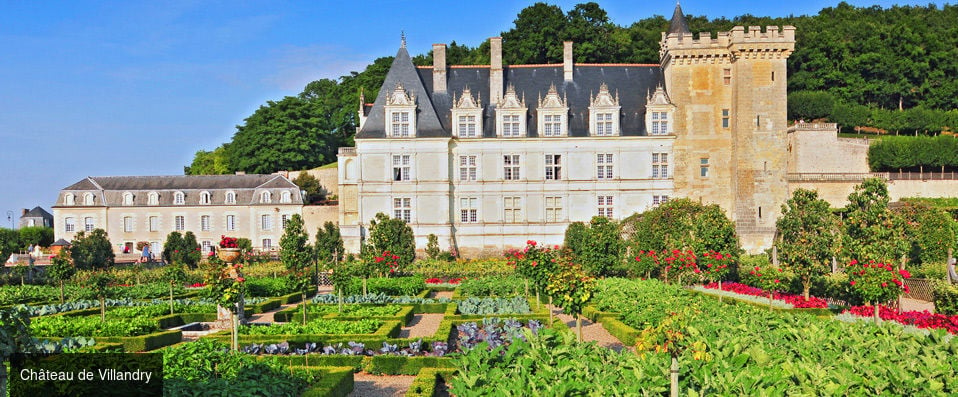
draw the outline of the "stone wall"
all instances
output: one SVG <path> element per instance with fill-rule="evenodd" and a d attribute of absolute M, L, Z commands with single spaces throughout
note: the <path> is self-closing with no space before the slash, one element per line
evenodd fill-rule
<path fill-rule="evenodd" d="M 833 123 L 798 123 L 789 129 L 788 136 L 789 154 L 788 173 L 866 173 L 870 172 L 867 160 L 869 144 L 869 139 L 837 138 L 837 125 Z"/>
<path fill-rule="evenodd" d="M 278 173 L 281 174 L 292 180 L 299 176 L 301 173 L 305 172 L 317 178 L 320 182 L 323 188 L 328 192 L 326 196 L 333 195 L 339 196 L 338 171 L 338 167 L 329 167 L 325 166 L 320 168 L 316 168 L 304 171 L 282 171 Z"/>
<path fill-rule="evenodd" d="M 924 197 L 928 198 L 945 197 L 958 197 L 958 180 L 894 180 L 888 182 L 889 194 L 891 201 L 898 201 L 903 198 L 912 197 Z M 789 185 L 789 194 L 799 188 L 803 188 L 817 191 L 820 197 L 829 202 L 832 207 L 844 207 L 848 202 L 847 197 L 861 181 L 806 181 L 798 182 L 792 181 Z"/>
<path fill-rule="evenodd" d="M 306 231 L 309 236 L 309 241 L 314 243 L 314 239 L 317 229 L 321 227 L 327 222 L 339 223 L 339 205 L 326 205 L 324 206 L 302 206 L 302 213 Z"/>

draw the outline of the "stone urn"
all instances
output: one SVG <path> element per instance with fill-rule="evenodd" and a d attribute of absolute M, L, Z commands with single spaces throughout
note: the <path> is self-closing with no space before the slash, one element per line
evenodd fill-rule
<path fill-rule="evenodd" d="M 241 253 L 240 248 L 220 248 L 217 252 L 217 256 L 223 261 L 227 263 L 235 263 L 240 257 Z"/>

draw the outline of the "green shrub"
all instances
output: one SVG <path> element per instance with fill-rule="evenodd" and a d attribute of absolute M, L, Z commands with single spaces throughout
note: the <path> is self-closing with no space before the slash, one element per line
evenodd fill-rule
<path fill-rule="evenodd" d="M 933 292 L 935 308 L 936 313 L 951 315 L 958 315 L 958 288 L 945 281 L 937 281 L 933 283 Z"/>
<path fill-rule="evenodd" d="M 525 281 L 519 277 L 515 275 L 506 277 L 487 277 L 463 280 L 460 285 L 459 291 L 462 296 L 482 297 L 486 296 L 501 297 L 510 297 L 524 294 L 525 288 Z"/>
<path fill-rule="evenodd" d="M 525 297 L 503 298 L 480 298 L 472 297 L 459 302 L 458 307 L 459 314 L 468 315 L 489 315 L 512 314 L 528 314 L 532 312 L 528 301 Z"/>
<path fill-rule="evenodd" d="M 274 277 L 263 277 L 259 278 L 246 278 L 246 284 L 248 295 L 255 297 L 274 297 L 291 294 L 298 292 L 295 285 L 290 283 L 288 278 L 282 277 L 272 278 Z"/>
<path fill-rule="evenodd" d="M 441 259 L 429 259 L 417 260 L 405 269 L 406 272 L 421 276 L 425 278 L 475 278 L 487 276 L 507 276 L 515 273 L 513 266 L 509 265 L 507 260 L 503 258 L 493 258 L 489 259 L 477 259 L 448 261 Z"/>
<path fill-rule="evenodd" d="M 381 278 L 371 278 L 367 280 L 367 292 L 370 294 L 381 293 L 392 296 L 417 295 L 425 289 L 425 279 L 421 276 L 413 276 L 409 277 Z M 361 279 L 354 278 L 343 292 L 344 295 L 357 295 L 363 292 Z"/>

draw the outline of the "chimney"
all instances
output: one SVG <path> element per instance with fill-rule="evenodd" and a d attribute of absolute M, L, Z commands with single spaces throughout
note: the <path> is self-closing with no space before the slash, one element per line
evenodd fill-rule
<path fill-rule="evenodd" d="M 490 42 L 491 57 L 490 60 L 490 103 L 497 103 L 501 101 L 503 93 L 503 76 L 502 53 L 502 37 L 491 37 Z"/>
<path fill-rule="evenodd" d="M 564 80 L 569 81 L 573 81 L 573 41 L 564 41 L 563 62 Z"/>
<path fill-rule="evenodd" d="M 22 213 L 21 217 L 27 215 L 27 214 L 29 211 L 29 210 L 24 208 L 23 210 L 22 208 Z"/>
<path fill-rule="evenodd" d="M 446 44 L 433 44 L 433 93 L 446 93 L 447 87 Z"/>

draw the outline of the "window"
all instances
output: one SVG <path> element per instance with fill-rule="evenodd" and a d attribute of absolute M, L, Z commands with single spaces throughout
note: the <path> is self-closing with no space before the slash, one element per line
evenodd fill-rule
<path fill-rule="evenodd" d="M 64 205 L 75 205 L 75 195 L 71 193 L 69 193 L 64 196 Z"/>
<path fill-rule="evenodd" d="M 410 181 L 410 164 L 411 162 L 410 155 L 392 155 L 393 173 L 393 181 Z"/>
<path fill-rule="evenodd" d="M 95 227 L 94 220 L 92 217 L 85 217 L 84 220 L 84 230 L 87 232 L 91 232 L 93 231 Z"/>
<path fill-rule="evenodd" d="M 470 155 L 468 156 L 459 156 L 459 179 L 463 181 L 473 181 L 477 180 L 477 155 Z"/>
<path fill-rule="evenodd" d="M 598 207 L 597 215 L 602 217 L 611 218 L 613 217 L 613 196 L 603 196 L 601 195 L 597 197 L 597 209 Z"/>
<path fill-rule="evenodd" d="M 176 192 L 175 194 L 174 192 L 174 204 L 177 205 L 181 205 L 185 204 L 185 197 L 184 193 L 180 192 Z"/>
<path fill-rule="evenodd" d="M 519 180 L 520 176 L 520 164 L 519 166 L 520 156 L 518 155 L 504 155 L 504 180 Z"/>
<path fill-rule="evenodd" d="M 94 205 L 94 201 L 95 197 L 92 193 L 86 193 L 84 196 L 84 205 Z"/>
<path fill-rule="evenodd" d="M 458 118 L 458 136 L 464 138 L 473 138 L 477 137 L 477 130 L 476 115 L 460 115 Z"/>
<path fill-rule="evenodd" d="M 134 203 L 134 195 L 128 192 L 123 194 L 123 205 L 133 205 Z"/>
<path fill-rule="evenodd" d="M 723 84 L 726 85 L 730 85 L 731 79 L 731 70 L 730 68 L 727 68 L 723 69 Z"/>
<path fill-rule="evenodd" d="M 226 230 L 231 231 L 237 230 L 236 229 L 236 221 L 235 223 L 236 218 L 235 215 L 227 215 L 226 218 Z"/>
<path fill-rule="evenodd" d="M 460 198 L 460 221 L 463 223 L 474 223 L 478 221 L 478 211 L 477 207 L 478 199 L 476 198 Z"/>
<path fill-rule="evenodd" d="M 285 230 L 288 224 L 289 220 L 289 215 L 287 214 L 282 214 L 281 217 L 281 221 L 282 229 Z"/>
<path fill-rule="evenodd" d="M 272 216 L 269 214 L 265 214 L 261 215 L 261 229 L 264 230 L 271 230 L 272 228 Z"/>
<path fill-rule="evenodd" d="M 562 220 L 562 197 L 546 197 L 545 199 L 546 219 L 545 217 L 546 222 L 557 222 Z"/>
<path fill-rule="evenodd" d="M 148 204 L 151 205 L 158 205 L 159 203 L 159 194 L 155 192 L 150 192 L 148 198 Z"/>
<path fill-rule="evenodd" d="M 236 196 L 235 192 L 230 191 L 225 194 L 225 203 L 228 204 L 235 204 L 236 202 Z"/>
<path fill-rule="evenodd" d="M 289 191 L 282 191 L 281 193 L 281 197 L 280 202 L 283 203 L 291 203 L 291 192 Z"/>
<path fill-rule="evenodd" d="M 260 197 L 260 203 L 271 203 L 271 192 L 267 191 L 262 191 Z"/>
<path fill-rule="evenodd" d="M 703 177 L 708 177 L 709 169 L 709 158 L 700 158 L 700 176 Z"/>
<path fill-rule="evenodd" d="M 775 82 L 775 73 L 773 70 L 771 73 L 771 81 Z"/>
<path fill-rule="evenodd" d="M 272 240 L 267 238 L 262 240 L 262 249 L 265 250 L 271 250 L 272 248 Z"/>
<path fill-rule="evenodd" d="M 760 115 L 756 115 L 756 127 L 760 127 L 761 126 L 760 121 Z"/>
<path fill-rule="evenodd" d="M 596 154 L 597 158 L 596 162 L 597 166 L 597 179 L 612 179 L 613 175 L 613 154 Z"/>
<path fill-rule="evenodd" d="M 158 231 L 158 217 L 156 216 L 150 216 L 148 219 L 148 224 L 149 230 L 150 232 L 154 232 Z"/>
<path fill-rule="evenodd" d="M 669 198 L 669 196 L 665 195 L 653 195 L 653 205 L 658 205 L 666 202 Z"/>
<path fill-rule="evenodd" d="M 150 242 L 150 244 L 151 250 L 150 248 L 151 255 L 155 255 L 162 252 L 161 246 L 159 242 L 153 241 L 155 242 Z"/>
<path fill-rule="evenodd" d="M 560 136 L 562 133 L 561 129 L 562 123 L 562 115 L 544 115 L 543 118 L 544 136 Z"/>
<path fill-rule="evenodd" d="M 181 231 L 185 229 L 185 217 L 183 216 L 175 216 L 174 219 L 174 230 L 179 231 Z"/>
<path fill-rule="evenodd" d="M 612 113 L 596 113 L 596 136 L 610 136 L 614 135 L 613 128 Z"/>
<path fill-rule="evenodd" d="M 722 109 L 722 128 L 729 128 L 730 122 L 730 110 L 728 109 Z"/>
<path fill-rule="evenodd" d="M 68 232 L 75 232 L 76 228 L 75 221 L 76 223 L 75 218 L 71 217 L 67 217 L 64 221 L 65 231 Z"/>
<path fill-rule="evenodd" d="M 668 178 L 668 153 L 652 153 L 652 178 Z"/>
<path fill-rule="evenodd" d="M 652 126 L 651 135 L 664 135 L 668 134 L 668 112 L 652 112 Z"/>
<path fill-rule="evenodd" d="M 200 204 L 202 204 L 206 205 L 211 204 L 211 194 L 205 191 L 200 193 Z"/>
<path fill-rule="evenodd" d="M 504 115 L 503 118 L 502 132 L 502 136 L 507 137 L 518 137 L 520 134 L 520 115 Z"/>
<path fill-rule="evenodd" d="M 132 217 L 126 216 L 127 217 L 123 217 L 123 228 L 124 232 L 132 232 L 133 230 L 133 221 Z"/>
<path fill-rule="evenodd" d="M 393 198 L 393 212 L 394 218 L 403 220 L 404 222 L 409 223 L 411 222 L 411 198 L 406 197 L 404 198 Z"/>
<path fill-rule="evenodd" d="M 392 137 L 409 137 L 410 126 L 409 117 L 409 112 L 402 111 L 404 112 L 392 112 Z"/>
<path fill-rule="evenodd" d="M 204 231 L 210 231 L 210 216 L 208 215 L 202 215 L 201 218 L 201 230 Z"/>
<path fill-rule="evenodd" d="M 202 251 L 205 255 L 211 252 L 212 243 L 209 241 L 205 240 L 201 242 Z"/>
<path fill-rule="evenodd" d="M 545 157 L 545 180 L 561 180 L 561 155 L 554 155 L 547 154 Z"/>
<path fill-rule="evenodd" d="M 522 221 L 521 210 L 521 197 L 504 197 L 504 223 L 514 223 Z"/>

